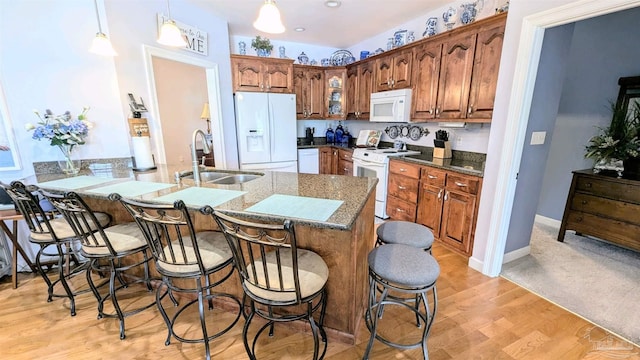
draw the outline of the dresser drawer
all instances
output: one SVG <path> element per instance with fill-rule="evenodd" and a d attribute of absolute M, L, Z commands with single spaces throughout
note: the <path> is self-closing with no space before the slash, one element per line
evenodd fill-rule
<path fill-rule="evenodd" d="M 338 149 L 338 155 L 340 160 L 348 161 L 352 161 L 352 155 L 353 151 L 351 150 L 342 149 Z"/>
<path fill-rule="evenodd" d="M 416 204 L 418 197 L 418 192 L 419 180 L 409 177 L 392 173 L 389 174 L 388 187 L 388 194 L 397 198 Z"/>
<path fill-rule="evenodd" d="M 626 202 L 632 202 L 640 205 L 640 186 L 627 183 L 620 183 L 615 181 L 598 179 L 587 176 L 579 176 L 576 183 L 576 191 L 588 193 L 596 196 L 600 196 L 618 200 L 622 199 Z"/>
<path fill-rule="evenodd" d="M 603 197 L 597 197 L 592 195 L 581 193 L 576 193 L 572 200 L 571 206 L 574 210 L 623 221 L 640 225 L 640 204 L 627 203 Z"/>
<path fill-rule="evenodd" d="M 640 226 L 606 218 L 590 214 L 572 210 L 568 215 L 566 230 L 574 230 L 579 233 L 587 234 L 593 236 L 610 241 L 614 243 L 636 251 L 640 251 L 640 240 L 637 235 L 640 234 Z"/>
<path fill-rule="evenodd" d="M 394 220 L 399 220 L 412 222 L 416 222 L 416 205 L 399 199 L 392 196 L 389 196 L 387 200 L 387 206 L 386 211 L 390 218 Z"/>
<path fill-rule="evenodd" d="M 451 173 L 447 174 L 446 187 L 449 190 L 467 193 L 470 194 L 474 194 L 474 195 L 478 193 L 480 180 L 478 178 L 461 175 Z"/>
<path fill-rule="evenodd" d="M 421 181 L 427 184 L 438 187 L 444 187 L 447 176 L 447 171 L 439 170 L 435 168 L 427 167 L 423 167 L 422 170 Z"/>
<path fill-rule="evenodd" d="M 391 160 L 389 164 L 389 172 L 392 173 L 398 174 L 412 178 L 416 179 L 420 179 L 420 166 L 411 164 L 401 161 L 395 161 Z"/>

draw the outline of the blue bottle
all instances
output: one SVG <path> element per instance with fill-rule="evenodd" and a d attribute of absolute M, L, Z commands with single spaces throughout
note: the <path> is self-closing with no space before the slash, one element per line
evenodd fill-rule
<path fill-rule="evenodd" d="M 328 144 L 332 144 L 335 142 L 335 138 L 333 128 L 332 130 L 331 126 L 330 124 L 326 131 L 326 143 Z"/>
<path fill-rule="evenodd" d="M 343 140 L 344 132 L 344 130 L 342 126 L 339 121 L 339 123 L 335 131 L 335 143 L 338 144 L 342 144 Z"/>

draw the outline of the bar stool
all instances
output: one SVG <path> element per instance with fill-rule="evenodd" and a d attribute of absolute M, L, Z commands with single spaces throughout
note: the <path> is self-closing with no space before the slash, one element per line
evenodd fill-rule
<path fill-rule="evenodd" d="M 376 231 L 377 235 L 376 245 L 389 244 L 402 244 L 425 250 L 431 253 L 431 249 L 434 241 L 434 236 L 431 230 L 425 226 L 416 223 L 404 221 L 387 221 L 379 226 Z"/>
<path fill-rule="evenodd" d="M 422 346 L 424 358 L 428 360 L 427 340 L 437 309 L 437 296 L 435 283 L 440 273 L 440 268 L 436 260 L 428 252 L 417 251 L 411 246 L 400 244 L 386 244 L 375 248 L 368 254 L 370 288 L 369 292 L 368 307 L 365 314 L 365 322 L 371 334 L 363 359 L 368 359 L 374 340 L 377 339 L 389 346 L 401 349 L 411 349 Z M 377 334 L 378 323 L 383 317 L 384 307 L 397 304 L 414 312 L 420 322 L 425 324 L 420 341 L 410 344 L 400 344 Z M 390 291 L 396 294 L 406 294 L 419 297 L 424 305 L 424 313 L 421 312 L 417 302 L 415 307 L 407 303 L 406 298 L 388 295 Z M 431 310 L 426 294 L 431 290 L 433 297 L 433 306 Z"/>

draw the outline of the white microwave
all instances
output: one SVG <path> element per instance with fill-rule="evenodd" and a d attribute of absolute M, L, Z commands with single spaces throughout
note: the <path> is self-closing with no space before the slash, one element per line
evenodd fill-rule
<path fill-rule="evenodd" d="M 398 90 L 394 90 L 375 93 L 371 93 L 370 110 L 370 122 L 409 122 L 410 117 L 412 90 L 410 89 L 400 89 Z"/>

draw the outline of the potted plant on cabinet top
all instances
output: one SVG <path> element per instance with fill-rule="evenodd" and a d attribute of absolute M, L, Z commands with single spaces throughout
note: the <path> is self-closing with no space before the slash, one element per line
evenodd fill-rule
<path fill-rule="evenodd" d="M 273 48 L 273 46 L 268 38 L 262 38 L 259 36 L 255 36 L 257 37 L 253 39 L 251 43 L 251 47 L 256 50 L 257 55 L 261 57 L 269 57 Z"/>
<path fill-rule="evenodd" d="M 596 173 L 602 170 L 612 170 L 617 172 L 618 176 L 622 176 L 622 172 L 633 174 L 637 173 L 637 164 L 640 159 L 640 139 L 638 138 L 640 134 L 640 103 L 634 102 L 633 107 L 629 109 L 619 104 L 611 104 L 613 114 L 611 123 L 608 127 L 600 128 L 600 133 L 591 138 L 586 148 L 585 158 L 591 158 L 595 160 L 594 171 Z"/>

